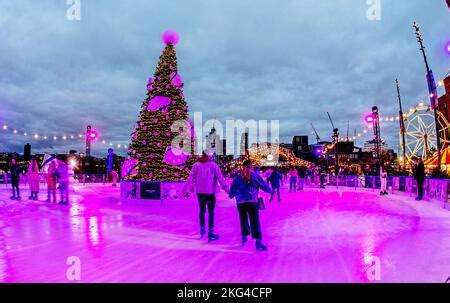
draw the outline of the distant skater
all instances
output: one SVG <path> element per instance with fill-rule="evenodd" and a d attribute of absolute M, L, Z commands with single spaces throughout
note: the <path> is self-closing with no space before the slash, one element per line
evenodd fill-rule
<path fill-rule="evenodd" d="M 304 189 L 305 181 L 306 175 L 307 177 L 306 170 L 303 166 L 300 166 L 298 169 L 298 190 L 301 191 Z"/>
<path fill-rule="evenodd" d="M 380 172 L 381 186 L 381 190 L 380 195 L 388 195 L 387 188 L 387 172 L 385 167 L 383 166 L 385 165 L 380 165 Z"/>
<path fill-rule="evenodd" d="M 40 183 L 39 168 L 36 158 L 33 157 L 30 162 L 27 175 L 31 194 L 29 197 L 30 200 L 38 200 L 38 195 Z"/>
<path fill-rule="evenodd" d="M 295 167 L 291 167 L 289 171 L 290 183 L 290 192 L 296 192 L 297 187 L 296 189 L 298 178 L 298 172 L 296 168 Z"/>
<path fill-rule="evenodd" d="M 319 173 L 321 175 L 319 176 L 320 182 L 320 189 L 325 189 L 326 174 L 325 169 L 322 168 Z"/>
<path fill-rule="evenodd" d="M 251 234 L 253 239 L 256 239 L 256 250 L 264 251 L 268 249 L 262 242 L 262 237 L 259 213 L 258 193 L 260 189 L 268 193 L 272 194 L 273 192 L 267 183 L 263 179 L 263 178 L 253 171 L 253 167 L 250 160 L 244 161 L 242 171 L 234 179 L 231 186 L 229 196 L 231 198 L 236 198 L 240 220 L 242 239 L 242 245 L 244 246 L 247 241 L 247 237 Z"/>
<path fill-rule="evenodd" d="M 52 161 L 49 166 L 47 174 L 47 198 L 46 202 L 51 202 L 52 200 L 53 197 L 53 203 L 57 204 L 56 203 L 56 171 L 57 167 L 55 162 L 53 161 Z"/>
<path fill-rule="evenodd" d="M 416 158 L 413 159 L 415 164 L 414 169 L 414 178 L 417 182 L 418 192 L 418 196 L 415 200 L 419 201 L 423 200 L 423 186 L 425 179 L 425 167 L 423 162 L 421 158 Z"/>
<path fill-rule="evenodd" d="M 18 166 L 15 158 L 12 158 L 11 163 L 10 171 L 12 187 L 12 191 L 13 195 L 11 197 L 12 200 L 16 200 L 21 201 L 20 192 L 19 186 L 20 182 L 20 176 L 22 172 L 22 169 Z"/>
<path fill-rule="evenodd" d="M 69 176 L 68 167 L 66 163 L 62 160 L 60 160 L 62 159 L 58 160 L 58 165 L 56 171 L 58 178 L 60 194 L 61 199 L 59 203 L 61 205 L 68 205 L 69 201 Z"/>
<path fill-rule="evenodd" d="M 216 202 L 216 195 L 215 197 L 218 182 L 223 190 L 228 193 L 228 187 L 224 177 L 218 165 L 204 152 L 202 156 L 197 163 L 193 166 L 189 177 L 186 183 L 183 191 L 186 192 L 193 187 L 197 195 L 200 211 L 199 217 L 200 223 L 200 234 L 202 239 L 206 233 L 206 211 L 208 211 L 209 218 L 208 222 L 209 226 L 208 237 L 209 242 L 217 241 L 220 236 L 214 233 L 215 225 L 214 219 L 215 215 L 214 211 Z"/>
<path fill-rule="evenodd" d="M 281 201 L 280 196 L 280 188 L 282 181 L 283 177 L 282 176 L 277 168 L 274 168 L 268 179 L 269 182 L 271 186 L 273 192 L 270 199 L 270 202 L 272 202 L 274 197 L 275 191 L 277 194 L 278 202 L 280 202 Z"/>

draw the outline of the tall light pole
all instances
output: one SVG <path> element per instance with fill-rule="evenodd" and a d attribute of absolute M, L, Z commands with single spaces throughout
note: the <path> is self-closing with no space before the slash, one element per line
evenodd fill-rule
<path fill-rule="evenodd" d="M 91 155 L 91 145 L 92 141 L 97 140 L 98 138 L 97 132 L 94 130 L 93 131 L 91 125 L 89 125 L 87 126 L 86 135 L 86 157 L 90 157 Z"/>
<path fill-rule="evenodd" d="M 402 104 L 400 90 L 400 86 L 399 81 L 400 80 L 396 79 L 396 84 L 398 97 L 399 105 L 399 115 L 400 129 L 400 133 L 402 137 L 402 141 L 401 143 L 403 154 L 403 172 L 406 171 L 406 149 L 405 132 L 404 117 L 402 108 Z"/>
<path fill-rule="evenodd" d="M 372 114 L 374 118 L 373 121 L 374 140 L 375 142 L 375 152 L 377 164 L 380 165 L 381 163 L 381 141 L 380 128 L 380 124 L 378 108 L 379 107 L 375 106 L 372 109 Z"/>
<path fill-rule="evenodd" d="M 89 125 L 87 126 L 86 135 L 86 157 L 90 157 L 91 153 L 91 140 L 90 136 L 92 129 L 91 125 Z"/>
<path fill-rule="evenodd" d="M 381 165 L 381 144 L 380 125 L 380 121 L 378 108 L 379 107 L 376 106 L 372 107 L 372 113 L 368 115 L 367 115 L 365 119 L 367 123 L 371 123 L 373 128 L 374 140 L 373 139 L 374 145 L 374 152 L 373 152 L 375 160 L 377 165 Z"/>
<path fill-rule="evenodd" d="M 434 116 L 435 120 L 437 144 L 438 168 L 439 172 L 441 169 L 441 142 L 439 126 L 438 115 L 438 110 L 437 91 L 435 82 L 432 70 L 430 69 L 425 51 L 425 47 L 424 47 L 422 34 L 420 30 L 420 26 L 415 20 L 413 26 L 415 30 L 416 36 L 420 46 L 420 50 L 422 51 L 423 57 L 425 63 L 427 75 L 427 79 L 430 96 L 431 105 L 434 111 Z"/>

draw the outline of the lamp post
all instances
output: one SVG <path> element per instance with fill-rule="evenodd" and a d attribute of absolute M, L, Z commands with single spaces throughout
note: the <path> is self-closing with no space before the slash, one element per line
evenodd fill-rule
<path fill-rule="evenodd" d="M 90 133 L 92 129 L 93 128 L 89 125 L 87 126 L 86 135 L 86 154 L 85 152 L 86 157 L 90 157 L 91 146 Z"/>
<path fill-rule="evenodd" d="M 91 155 L 91 142 L 97 139 L 97 132 L 93 130 L 92 129 L 91 125 L 89 125 L 87 126 L 86 135 L 86 157 L 90 157 Z"/>
<path fill-rule="evenodd" d="M 423 39 L 419 24 L 416 22 L 414 22 L 413 26 L 415 30 L 416 36 L 422 52 L 423 57 L 426 68 L 428 85 L 430 96 L 431 105 L 434 111 L 435 124 L 436 128 L 436 133 L 438 164 L 438 170 L 441 171 L 441 142 L 438 117 L 438 108 L 437 91 L 433 73 L 429 66 L 425 51 L 425 48 L 423 43 Z"/>
<path fill-rule="evenodd" d="M 378 108 L 379 107 L 376 106 L 372 107 L 372 112 L 370 115 L 366 116 L 366 122 L 368 123 L 372 123 L 374 136 L 374 157 L 377 165 L 381 165 L 381 142 L 380 129 L 380 125 Z"/>

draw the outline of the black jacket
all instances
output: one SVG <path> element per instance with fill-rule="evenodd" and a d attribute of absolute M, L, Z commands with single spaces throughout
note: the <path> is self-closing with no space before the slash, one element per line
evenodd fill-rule
<path fill-rule="evenodd" d="M 417 180 L 424 180 L 425 178 L 425 167 L 423 163 L 419 163 L 415 169 L 414 174 L 414 178 Z"/>
<path fill-rule="evenodd" d="M 11 179 L 14 181 L 18 181 L 20 179 L 20 175 L 22 171 L 20 167 L 16 164 L 12 165 L 11 166 L 10 171 L 11 175 Z"/>

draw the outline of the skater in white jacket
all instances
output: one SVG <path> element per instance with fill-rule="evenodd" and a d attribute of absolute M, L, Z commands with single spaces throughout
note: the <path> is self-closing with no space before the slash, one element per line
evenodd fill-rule
<path fill-rule="evenodd" d="M 218 165 L 204 152 L 202 156 L 197 163 L 193 166 L 189 177 L 184 188 L 184 192 L 186 193 L 190 190 L 194 190 L 197 194 L 200 209 L 199 220 L 200 218 L 201 237 L 203 238 L 206 233 L 206 211 L 208 210 L 209 219 L 208 221 L 209 225 L 208 242 L 217 241 L 220 237 L 214 233 L 214 212 L 216 201 L 215 195 L 217 190 L 217 184 L 218 182 L 224 191 L 229 192 L 227 183 Z"/>
<path fill-rule="evenodd" d="M 381 186 L 381 190 L 380 195 L 388 195 L 387 188 L 387 172 L 383 164 L 381 165 L 380 166 L 380 172 Z"/>

